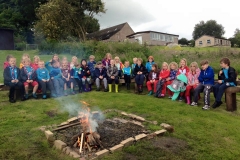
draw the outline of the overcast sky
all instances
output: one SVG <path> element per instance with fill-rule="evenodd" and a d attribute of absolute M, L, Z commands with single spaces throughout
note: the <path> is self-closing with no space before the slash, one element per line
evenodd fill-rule
<path fill-rule="evenodd" d="M 123 23 L 127 21 L 135 32 L 149 30 L 174 34 L 190 39 L 192 38 L 192 34 L 195 24 L 202 20 L 206 21 L 212 19 L 217 21 L 217 23 L 222 24 L 225 29 L 225 37 L 230 38 L 234 33 L 235 29 L 240 27 L 239 1 L 235 0 L 201 0 L 197 1 L 189 0 L 102 0 L 105 2 L 106 14 L 102 14 L 95 18 L 98 18 L 102 29 Z"/>

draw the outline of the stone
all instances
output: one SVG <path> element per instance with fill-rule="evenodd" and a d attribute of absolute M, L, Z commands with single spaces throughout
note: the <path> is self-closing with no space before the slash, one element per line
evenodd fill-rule
<path fill-rule="evenodd" d="M 68 122 L 64 122 L 59 125 L 65 125 L 70 124 Z"/>
<path fill-rule="evenodd" d="M 45 135 L 48 141 L 52 141 L 51 142 L 55 140 L 53 136 L 53 133 L 51 131 L 47 130 L 46 132 L 45 130 Z"/>
<path fill-rule="evenodd" d="M 121 112 L 121 115 L 126 116 L 127 116 L 129 115 L 125 112 Z"/>
<path fill-rule="evenodd" d="M 152 139 L 158 135 L 155 133 L 150 133 L 152 134 L 148 134 L 147 137 L 148 141 L 150 139 Z"/>
<path fill-rule="evenodd" d="M 69 153 L 73 151 L 70 147 L 66 147 L 65 150 L 66 155 L 67 155 L 71 154 Z"/>
<path fill-rule="evenodd" d="M 54 143 L 54 147 L 57 149 L 61 150 L 67 146 L 66 143 L 65 143 L 60 140 L 55 140 Z"/>
<path fill-rule="evenodd" d="M 132 114 L 128 114 L 129 117 L 133 119 L 136 119 L 137 115 Z"/>
<path fill-rule="evenodd" d="M 71 151 L 69 155 L 74 158 L 80 158 L 80 155 L 74 151 L 72 151 L 72 153 Z"/>
<path fill-rule="evenodd" d="M 144 127 L 141 122 L 135 121 L 128 121 L 134 124 L 138 125 L 142 127 Z"/>
<path fill-rule="evenodd" d="M 120 144 L 124 145 L 124 147 L 127 147 L 133 144 L 134 140 L 134 138 L 130 137 L 132 138 L 129 138 L 121 142 Z"/>
<path fill-rule="evenodd" d="M 110 149 L 110 150 L 112 153 L 116 151 L 121 151 L 124 145 L 123 144 L 120 144 L 116 145 L 111 148 Z"/>
<path fill-rule="evenodd" d="M 99 158 L 103 158 L 101 157 L 105 156 L 109 154 L 109 150 L 105 149 L 103 150 L 102 150 L 94 154 Z"/>
<path fill-rule="evenodd" d="M 165 135 L 163 134 L 167 131 L 164 129 L 154 132 L 157 136 L 159 136 L 162 135 L 160 136 Z"/>
<path fill-rule="evenodd" d="M 135 140 L 138 141 L 147 137 L 147 135 L 145 134 L 140 134 L 136 136 L 135 135 Z"/>
<path fill-rule="evenodd" d="M 138 116 L 136 116 L 135 119 L 139 121 L 145 122 L 145 118 Z"/>
<path fill-rule="evenodd" d="M 165 123 L 162 123 L 160 126 L 167 130 L 167 131 L 171 133 L 175 131 L 174 130 L 173 126 L 170 125 Z"/>
<path fill-rule="evenodd" d="M 79 120 L 78 119 L 77 117 L 73 117 L 69 119 L 66 121 L 69 123 Z"/>
<path fill-rule="evenodd" d="M 127 120 L 118 118 L 114 118 L 113 120 L 115 121 L 119 121 L 120 123 L 124 123 L 124 124 L 128 122 Z"/>
<path fill-rule="evenodd" d="M 39 127 L 39 130 L 43 132 L 46 130 L 46 126 L 43 126 Z"/>

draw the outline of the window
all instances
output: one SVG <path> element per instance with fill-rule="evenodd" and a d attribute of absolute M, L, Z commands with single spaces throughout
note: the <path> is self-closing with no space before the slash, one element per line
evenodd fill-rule
<path fill-rule="evenodd" d="M 199 45 L 202 45 L 202 41 L 199 41 Z"/>
<path fill-rule="evenodd" d="M 207 40 L 207 44 L 211 44 L 211 40 Z"/>

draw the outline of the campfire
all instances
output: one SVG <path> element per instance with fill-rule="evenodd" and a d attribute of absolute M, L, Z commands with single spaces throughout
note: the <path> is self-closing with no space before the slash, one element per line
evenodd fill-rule
<path fill-rule="evenodd" d="M 81 155 L 85 155 L 92 152 L 92 151 L 96 151 L 104 148 L 99 135 L 96 130 L 97 123 L 93 118 L 93 116 L 87 103 L 83 101 L 80 102 L 83 104 L 82 109 L 82 111 L 78 113 L 78 118 L 80 125 L 81 129 L 81 133 L 78 134 L 72 137 L 72 147 L 75 147 L 79 149 L 79 154 Z"/>

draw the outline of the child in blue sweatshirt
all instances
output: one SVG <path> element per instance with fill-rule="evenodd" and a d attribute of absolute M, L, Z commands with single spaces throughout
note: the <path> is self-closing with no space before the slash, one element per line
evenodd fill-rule
<path fill-rule="evenodd" d="M 52 66 L 48 66 L 50 75 L 50 78 L 53 84 L 56 94 L 57 97 L 59 97 L 63 96 L 64 88 L 64 81 L 62 79 L 62 73 L 60 67 L 60 63 L 58 61 L 52 60 L 51 65 Z"/>
<path fill-rule="evenodd" d="M 22 96 L 21 100 L 23 101 L 25 100 L 24 93 L 24 88 L 23 84 L 20 80 L 20 72 L 19 68 L 16 67 L 16 58 L 12 57 L 10 57 L 8 61 L 8 65 L 9 64 L 4 70 L 4 84 L 10 87 L 9 96 L 9 101 L 10 103 L 14 103 L 17 101 L 14 99 L 14 95 L 16 87 L 18 87 Z"/>
<path fill-rule="evenodd" d="M 55 93 L 52 82 L 50 79 L 49 73 L 47 69 L 44 66 L 44 61 L 39 61 L 38 63 L 38 67 L 39 67 L 36 72 L 37 74 L 37 76 L 38 82 L 42 90 L 42 94 L 43 94 L 42 98 L 45 99 L 47 98 L 47 94 L 46 93 L 47 89 L 49 89 L 51 93 L 52 98 L 53 97 L 56 97 L 56 93 L 55 95 L 54 91 Z"/>
<path fill-rule="evenodd" d="M 214 70 L 209 66 L 209 62 L 207 60 L 203 60 L 200 64 L 202 69 L 198 78 L 199 82 L 199 84 L 194 90 L 194 100 L 191 104 L 191 106 L 197 106 L 197 103 L 199 98 L 199 94 L 203 91 L 204 95 L 204 106 L 202 108 L 203 110 L 207 110 L 210 109 L 210 95 L 211 89 L 214 84 Z"/>
<path fill-rule="evenodd" d="M 27 100 L 29 96 L 28 95 L 29 86 L 30 84 L 33 88 L 33 92 L 32 94 L 33 98 L 37 99 L 37 97 L 36 92 L 38 88 L 37 75 L 35 70 L 30 66 L 30 62 L 31 62 L 29 58 L 26 58 L 22 60 L 23 66 L 20 71 L 20 74 L 21 80 L 25 88 L 25 97 Z"/>
<path fill-rule="evenodd" d="M 79 89 L 79 93 L 82 93 L 82 81 L 83 75 L 81 65 L 79 63 L 75 63 L 72 69 L 71 68 L 71 72 L 70 74 L 72 79 L 75 80 L 75 81 L 78 85 Z"/>
<path fill-rule="evenodd" d="M 124 66 L 124 68 L 122 70 L 124 77 L 123 75 L 127 89 L 128 90 L 130 90 L 131 77 L 132 71 L 131 66 L 130 68 L 129 64 L 130 66 L 129 61 L 125 61 Z"/>
<path fill-rule="evenodd" d="M 155 64 L 153 56 L 149 56 L 148 59 L 148 60 L 145 66 L 147 70 L 146 77 L 146 81 L 149 81 L 148 76 L 152 69 L 152 64 Z"/>

